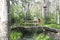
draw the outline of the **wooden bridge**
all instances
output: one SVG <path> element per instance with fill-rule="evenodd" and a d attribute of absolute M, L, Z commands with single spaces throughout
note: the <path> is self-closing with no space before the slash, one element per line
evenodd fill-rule
<path fill-rule="evenodd" d="M 16 26 L 16 24 L 14 27 L 10 27 L 13 29 L 10 30 L 17 30 L 22 32 L 23 34 L 23 38 L 20 40 L 35 40 L 33 38 L 33 34 L 37 33 L 36 34 L 44 33 L 45 35 L 49 35 L 51 37 L 55 39 L 53 40 L 58 40 L 59 39 L 60 40 L 59 36 L 60 37 L 59 33 L 60 34 L 59 30 L 57 29 L 46 27 L 38 26 L 38 23 L 34 23 L 33 21 L 27 21 L 30 23 L 22 23 L 18 25 L 20 26 Z M 30 24 L 29 25 L 31 26 L 25 26 L 26 25 Z M 21 26 L 21 24 L 24 25 L 24 26 Z M 34 26 L 34 24 L 35 24 L 35 25 Z M 31 37 L 31 35 L 32 35 L 32 36 Z M 57 37 L 56 38 L 56 36 L 57 36 Z M 26 39 L 26 37 L 27 37 L 27 38 Z M 29 37 L 30 37 L 30 38 L 29 39 Z"/>

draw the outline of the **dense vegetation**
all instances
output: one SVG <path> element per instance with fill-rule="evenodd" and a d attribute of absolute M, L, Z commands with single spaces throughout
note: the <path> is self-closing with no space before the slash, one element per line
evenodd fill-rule
<path fill-rule="evenodd" d="M 56 16 L 58 14 L 54 15 L 55 12 L 53 13 L 50 12 L 50 14 L 48 13 L 49 15 L 44 14 L 44 16 L 42 16 L 43 15 L 43 13 L 41 13 L 41 10 L 38 9 L 40 8 L 40 4 L 39 5 L 38 4 L 36 5 L 36 4 L 33 5 L 33 4 L 32 5 L 34 6 L 31 6 L 27 0 L 22 0 L 22 3 L 20 5 L 17 0 L 11 0 L 12 4 L 10 5 L 11 7 L 10 7 L 11 23 L 13 24 L 11 25 L 12 27 L 19 26 L 20 27 L 20 26 L 36 26 L 35 24 L 32 24 L 34 19 L 34 16 L 36 16 L 37 17 L 37 19 L 40 19 L 41 21 L 40 24 L 38 25 L 37 26 L 46 26 L 52 28 L 60 29 L 60 24 L 57 24 L 58 21 L 57 21 L 58 17 Z M 14 30 L 11 31 L 11 35 L 10 35 L 11 40 L 18 40 L 21 39 L 22 36 L 23 34 L 23 33 L 19 32 L 18 31 Z M 48 36 L 48 35 L 40 34 L 38 36 L 36 36 L 36 40 L 54 40 Z M 25 10 L 27 10 L 25 11 Z M 29 23 L 31 23 L 29 24 Z M 27 4 L 28 4 L 28 5 Z M 60 16 L 60 15 L 59 15 Z M 44 18 L 43 18 L 44 17 Z"/>
<path fill-rule="evenodd" d="M 20 40 L 23 34 L 20 32 L 14 30 L 12 31 L 10 36 L 11 40 Z M 38 40 L 54 40 L 47 35 L 43 34 L 39 34 L 38 37 L 37 35 L 35 39 Z"/>
<path fill-rule="evenodd" d="M 21 32 L 17 32 L 16 30 L 12 30 L 11 33 L 10 37 L 11 39 L 12 40 L 19 40 L 21 38 L 22 34 Z"/>

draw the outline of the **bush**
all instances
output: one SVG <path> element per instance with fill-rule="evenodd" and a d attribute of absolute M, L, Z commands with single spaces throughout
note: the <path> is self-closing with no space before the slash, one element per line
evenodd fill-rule
<path fill-rule="evenodd" d="M 35 39 L 38 40 L 54 40 L 48 36 L 48 35 L 41 34 Z"/>
<path fill-rule="evenodd" d="M 21 32 L 13 31 L 12 30 L 10 37 L 11 40 L 17 40 L 21 38 L 22 34 Z"/>

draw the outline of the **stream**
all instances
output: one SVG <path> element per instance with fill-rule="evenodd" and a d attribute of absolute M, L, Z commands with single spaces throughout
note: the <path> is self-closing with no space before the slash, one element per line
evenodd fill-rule
<path fill-rule="evenodd" d="M 36 36 L 38 35 L 37 32 L 37 31 L 32 32 L 34 31 L 32 31 L 27 33 L 27 31 L 26 31 L 23 36 L 20 40 L 35 40 Z"/>

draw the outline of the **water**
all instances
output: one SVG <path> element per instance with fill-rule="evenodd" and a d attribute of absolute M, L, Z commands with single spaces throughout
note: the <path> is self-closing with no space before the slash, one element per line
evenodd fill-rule
<path fill-rule="evenodd" d="M 35 36 L 31 35 L 33 36 L 25 36 L 20 40 L 35 40 Z"/>
<path fill-rule="evenodd" d="M 35 40 L 35 39 L 37 35 L 36 31 L 37 32 L 36 30 L 33 34 L 29 34 L 28 36 L 28 34 L 23 36 L 21 40 Z"/>
<path fill-rule="evenodd" d="M 26 36 L 21 39 L 22 40 L 34 40 L 32 36 L 31 37 L 29 36 L 30 37 Z"/>

